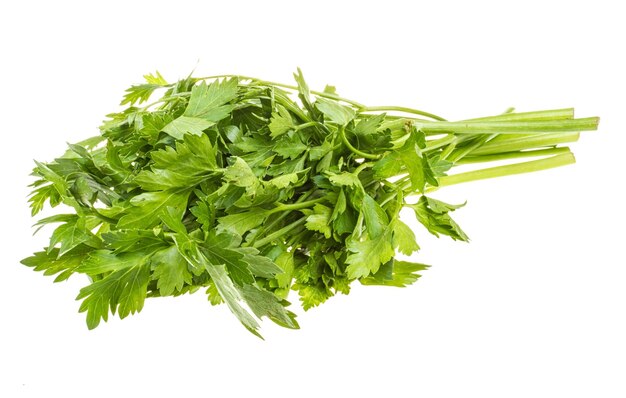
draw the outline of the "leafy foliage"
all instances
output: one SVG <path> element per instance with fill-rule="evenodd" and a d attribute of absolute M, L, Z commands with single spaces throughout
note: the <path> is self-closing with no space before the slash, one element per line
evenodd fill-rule
<path fill-rule="evenodd" d="M 146 82 L 130 87 L 122 99 L 123 111 L 108 115 L 99 135 L 69 146 L 68 152 L 50 162 L 36 162 L 30 202 L 33 217 L 47 207 L 63 206 L 64 212 L 38 220 L 37 228 L 56 223 L 47 248 L 21 261 L 25 265 L 63 281 L 75 273 L 87 275 L 91 282 L 79 291 L 80 312 L 85 312 L 90 330 L 117 313 L 122 318 L 142 310 L 146 297 L 182 295 L 204 289 L 211 304 L 225 304 L 244 327 L 259 336 L 259 319 L 265 317 L 286 328 L 299 328 L 286 300 L 291 289 L 296 291 L 305 310 L 319 305 L 338 293 L 347 294 L 355 279 L 366 285 L 406 286 L 416 281 L 427 265 L 398 259 L 397 254 L 411 255 L 419 250 L 413 230 L 399 218 L 404 207 L 413 209 L 417 221 L 432 233 L 467 242 L 468 237 L 450 216 L 459 208 L 426 195 L 438 187 L 476 179 L 542 169 L 570 163 L 572 154 L 560 152 L 551 158 L 446 176 L 454 165 L 533 156 L 532 148 L 542 148 L 542 156 L 571 132 L 596 128 L 597 118 L 573 119 L 568 110 L 511 114 L 454 123 L 421 111 L 395 107 L 369 108 L 338 96 L 334 87 L 328 85 L 323 92 L 312 91 L 298 69 L 295 87 L 240 77 L 198 79 L 191 77 L 169 84 L 159 72 L 144 76 Z M 421 117 L 390 115 L 382 112 L 400 110 Z"/>

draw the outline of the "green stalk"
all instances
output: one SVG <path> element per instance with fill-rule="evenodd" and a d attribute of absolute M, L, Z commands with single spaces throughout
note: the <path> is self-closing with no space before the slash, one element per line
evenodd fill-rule
<path fill-rule="evenodd" d="M 488 155 L 469 156 L 461 159 L 456 162 L 457 165 L 466 164 L 471 164 L 512 159 L 529 157 L 546 156 L 562 154 L 570 152 L 570 147 L 559 147 L 557 148 L 551 148 L 534 150 L 511 152 L 506 152 L 498 154 Z"/>
<path fill-rule="evenodd" d="M 256 241 L 251 246 L 257 248 L 263 246 L 288 233 L 295 228 L 306 222 L 306 217 L 302 217 L 294 222 L 268 235 L 264 238 Z"/>
<path fill-rule="evenodd" d="M 562 109 L 539 111 L 500 114 L 500 115 L 462 120 L 465 122 L 488 121 L 530 121 L 553 120 L 560 120 L 573 119 L 574 115 L 574 108 L 565 108 Z"/>
<path fill-rule="evenodd" d="M 431 187 L 426 191 L 433 191 L 439 188 L 458 184 L 473 181 L 511 175 L 539 171 L 571 164 L 575 163 L 575 159 L 572 153 L 571 152 L 542 159 L 502 166 L 498 166 L 484 169 L 466 172 L 448 176 L 439 177 L 439 187 Z"/>
<path fill-rule="evenodd" d="M 256 240 L 256 237 L 259 236 L 259 233 L 272 230 L 275 226 L 287 217 L 293 210 L 284 210 L 281 214 L 268 224 L 261 227 L 261 228 L 254 236 L 250 241 L 244 244 L 248 246 L 253 245 Z M 313 189 L 302 194 L 292 205 L 296 205 L 305 202 L 309 197 L 313 195 L 314 191 Z M 270 210 L 271 213 L 279 211 L 274 211 Z"/>
<path fill-rule="evenodd" d="M 268 214 L 272 214 L 277 212 L 286 211 L 298 210 L 308 208 L 312 206 L 317 203 L 324 201 L 327 198 L 323 197 L 307 201 L 288 204 L 279 204 L 274 208 L 270 210 Z"/>
<path fill-rule="evenodd" d="M 364 107 L 360 107 L 359 112 L 370 112 L 395 111 L 418 115 L 423 116 L 439 121 L 445 121 L 446 119 L 428 112 L 423 111 L 411 108 L 398 106 L 382 106 L 366 107 L 362 106 Z"/>
<path fill-rule="evenodd" d="M 454 143 L 457 141 L 457 137 L 453 134 L 449 134 L 441 138 L 429 141 L 427 141 L 425 150 L 423 151 L 429 151 L 437 149 L 443 146 L 449 145 Z"/>
<path fill-rule="evenodd" d="M 317 126 L 319 123 L 320 122 L 313 121 L 305 123 L 295 126 L 294 131 L 298 131 L 309 127 Z"/>
<path fill-rule="evenodd" d="M 560 144 L 574 142 L 578 140 L 580 135 L 578 132 L 568 132 L 564 133 L 554 133 L 538 135 L 519 135 L 499 136 L 472 151 L 471 155 L 486 155 L 530 149 L 553 146 Z"/>
<path fill-rule="evenodd" d="M 536 134 L 552 132 L 574 132 L 596 130 L 599 121 L 599 117 L 588 117 L 590 118 L 554 120 L 524 121 L 520 122 L 508 121 L 485 121 L 473 122 L 469 121 L 461 122 L 439 122 L 415 123 L 415 126 L 425 132 L 453 132 L 457 134 L 491 134 L 495 133 L 502 134 Z"/>
<path fill-rule="evenodd" d="M 350 143 L 345 135 L 344 127 L 342 125 L 339 130 L 340 137 L 345 146 L 352 152 L 357 155 L 361 157 L 366 159 L 375 160 L 379 159 L 383 156 L 382 155 L 372 154 L 367 153 L 360 150 L 355 147 Z"/>
<path fill-rule="evenodd" d="M 468 145 L 467 146 L 459 147 L 450 154 L 446 159 L 447 160 L 455 163 L 475 150 L 483 145 L 490 139 L 496 135 L 488 136 L 483 134 L 482 136 L 478 136 L 476 140 Z"/>

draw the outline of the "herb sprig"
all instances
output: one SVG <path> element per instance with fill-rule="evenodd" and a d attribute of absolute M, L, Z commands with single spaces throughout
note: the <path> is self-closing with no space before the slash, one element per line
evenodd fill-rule
<path fill-rule="evenodd" d="M 67 153 L 49 163 L 36 163 L 30 201 L 33 217 L 48 203 L 52 208 L 62 204 L 65 212 L 38 220 L 36 227 L 57 223 L 48 247 L 21 262 L 61 281 L 76 273 L 88 275 L 90 282 L 78 295 L 89 329 L 95 328 L 112 313 L 122 318 L 142 310 L 146 297 L 173 296 L 204 290 L 212 305 L 224 303 L 247 329 L 258 336 L 259 318 L 266 317 L 284 327 L 299 328 L 286 296 L 295 289 L 305 310 L 315 307 L 338 293 L 348 294 L 353 280 L 366 285 L 406 286 L 416 281 L 427 265 L 396 258 L 397 252 L 408 256 L 419 250 L 414 233 L 399 217 L 402 208 L 412 208 L 418 221 L 435 236 L 443 235 L 465 242 L 469 238 L 450 216 L 459 207 L 434 199 L 427 194 L 441 187 L 476 180 L 547 169 L 575 162 L 571 151 L 561 144 L 577 141 L 580 131 L 597 129 L 598 117 L 574 119 L 573 108 L 520 113 L 510 110 L 501 115 L 451 122 L 429 112 L 398 106 L 367 106 L 339 96 L 331 85 L 320 91 L 310 90 L 300 70 L 294 74 L 296 85 L 288 85 L 242 76 L 189 77 L 170 84 L 158 73 L 145 75 L 145 83 L 129 88 L 121 103 L 127 108 L 107 116 L 99 135 L 69 146 Z M 474 164 L 474 170 L 451 173 L 453 167 Z M 498 166 L 483 166 L 496 161 Z"/>

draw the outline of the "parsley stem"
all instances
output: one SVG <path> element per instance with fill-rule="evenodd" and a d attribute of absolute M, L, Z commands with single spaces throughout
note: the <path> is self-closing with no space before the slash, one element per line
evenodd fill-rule
<path fill-rule="evenodd" d="M 257 248 L 265 245 L 290 232 L 290 231 L 306 222 L 307 217 L 303 217 L 290 224 L 268 235 L 262 239 L 256 241 L 250 246 Z"/>
<path fill-rule="evenodd" d="M 317 126 L 319 123 L 320 122 L 312 121 L 310 122 L 305 123 L 295 126 L 294 131 L 298 131 L 305 128 Z"/>
<path fill-rule="evenodd" d="M 458 140 L 456 140 L 452 142 L 444 149 L 442 151 L 440 154 L 440 159 L 443 160 L 447 160 L 448 156 L 455 150 L 457 143 L 458 145 Z"/>
<path fill-rule="evenodd" d="M 431 140 L 432 141 L 427 141 L 425 150 L 423 151 L 429 151 L 434 150 L 447 145 L 452 144 L 457 141 L 457 137 L 453 134 L 449 134 L 439 139 Z"/>
<path fill-rule="evenodd" d="M 497 135 L 493 134 L 491 136 L 483 135 L 476 138 L 473 143 L 472 143 L 467 146 L 459 147 L 453 151 L 447 158 L 446 160 L 456 163 L 461 159 L 466 156 L 473 151 L 479 148 L 483 145 L 488 141 Z"/>
<path fill-rule="evenodd" d="M 286 204 L 280 203 L 274 208 L 269 211 L 269 215 L 277 212 L 285 211 L 298 210 L 310 207 L 319 202 L 326 200 L 325 196 L 320 198 L 314 199 L 308 201 Z"/>
<path fill-rule="evenodd" d="M 514 121 L 483 121 L 473 122 L 469 121 L 455 122 L 439 122 L 415 123 L 415 126 L 425 132 L 448 132 L 452 131 L 457 134 L 491 134 L 495 133 L 502 134 L 541 134 L 551 132 L 574 132 L 596 130 L 599 120 L 596 116 L 587 118 L 554 120 L 535 120 L 518 122 Z"/>
<path fill-rule="evenodd" d="M 359 112 L 380 111 L 395 111 L 407 113 L 414 114 L 427 117 L 439 121 L 445 121 L 446 119 L 431 113 L 411 108 L 398 106 L 376 106 L 372 107 L 360 107 Z"/>
<path fill-rule="evenodd" d="M 574 142 L 578 140 L 580 135 L 578 132 L 560 132 L 538 135 L 523 135 L 499 136 L 481 146 L 471 152 L 470 156 L 478 155 L 499 154 L 497 153 L 507 152 L 553 146 L 560 144 Z"/>
<path fill-rule="evenodd" d="M 246 244 L 247 246 L 254 244 L 257 236 L 264 231 L 270 231 L 279 223 L 289 215 L 293 210 L 284 211 L 277 217 L 267 225 L 262 226 L 260 230 L 255 234 L 251 241 Z M 301 203 L 311 196 L 316 191 L 313 189 L 305 192 L 293 203 L 296 204 Z"/>
<path fill-rule="evenodd" d="M 498 154 L 486 155 L 468 156 L 455 162 L 457 165 L 462 164 L 472 164 L 476 163 L 496 161 L 528 157 L 542 156 L 555 155 L 569 153 L 570 151 L 569 147 L 555 147 L 557 148 L 552 148 L 533 150 L 510 152 L 506 152 Z"/>
<path fill-rule="evenodd" d="M 344 143 L 349 150 L 360 157 L 372 160 L 377 160 L 381 158 L 383 156 L 376 154 L 370 154 L 362 151 L 356 148 L 350 143 L 345 135 L 345 131 L 343 127 L 343 126 L 339 129 L 339 133 L 343 143 Z"/>
<path fill-rule="evenodd" d="M 431 187 L 426 191 L 433 191 L 442 187 L 473 181 L 498 177 L 538 171 L 575 163 L 575 159 L 572 153 L 568 153 L 560 154 L 546 158 L 507 165 L 493 167 L 445 176 L 439 178 L 439 187 Z"/>
<path fill-rule="evenodd" d="M 358 166 L 353 172 L 353 174 L 358 176 L 358 174 L 362 171 L 367 168 L 373 167 L 374 163 L 368 162 L 364 162 Z"/>
<path fill-rule="evenodd" d="M 529 121 L 552 120 L 574 119 L 574 108 L 565 108 L 561 109 L 540 111 L 513 113 L 507 113 L 494 116 L 485 117 L 468 119 L 464 120 L 473 122 L 480 121 Z"/>

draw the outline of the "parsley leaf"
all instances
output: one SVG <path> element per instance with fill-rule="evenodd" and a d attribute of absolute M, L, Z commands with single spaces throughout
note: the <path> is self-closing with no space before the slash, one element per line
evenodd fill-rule
<path fill-rule="evenodd" d="M 448 213 L 464 205 L 451 205 L 422 195 L 417 204 L 409 205 L 415 212 L 418 221 L 426 227 L 433 235 L 438 236 L 441 234 L 449 236 L 454 240 L 469 241 L 468 237 L 454 221 Z"/>
<path fill-rule="evenodd" d="M 172 295 L 176 291 L 180 292 L 186 284 L 191 286 L 192 282 L 192 276 L 188 268 L 187 262 L 179 253 L 175 246 L 171 246 L 159 251 L 154 254 L 151 259 L 151 263 L 153 270 L 152 279 L 157 281 L 157 287 L 162 296 Z"/>
<path fill-rule="evenodd" d="M 351 253 L 346 260 L 347 265 L 346 271 L 349 278 L 354 279 L 364 277 L 377 272 L 381 264 L 385 263 L 391 259 L 395 253 L 393 248 L 392 235 L 389 229 L 385 229 L 384 232 L 373 238 L 367 238 L 360 240 L 352 240 L 347 243 L 347 248 Z"/>
<path fill-rule="evenodd" d="M 210 141 L 209 137 L 205 135 L 199 136 L 186 135 L 183 141 L 176 142 L 176 148 L 169 147 L 152 153 L 153 163 L 150 170 L 143 170 L 135 177 L 134 181 L 147 191 L 155 191 L 179 188 L 188 188 L 196 185 L 214 173 L 218 167 L 216 163 L 216 151 Z"/>
<path fill-rule="evenodd" d="M 117 228 L 151 228 L 158 224 L 160 213 L 168 207 L 172 207 L 181 210 L 186 208 L 189 192 L 186 190 L 168 190 L 164 191 L 146 192 L 129 199 L 131 206 L 125 210 L 125 214 L 119 220 L 117 224 Z"/>
<path fill-rule="evenodd" d="M 189 102 L 183 114 L 165 126 L 163 130 L 174 138 L 181 139 L 186 133 L 201 136 L 204 130 L 210 127 L 219 121 L 227 117 L 233 109 L 233 105 L 226 104 L 231 101 L 237 96 L 238 90 L 238 80 L 233 78 L 214 82 L 208 85 L 204 82 L 192 88 Z"/>
<path fill-rule="evenodd" d="M 87 326 L 92 329 L 98 326 L 101 320 L 107 321 L 109 309 L 114 315 L 117 311 L 121 319 L 142 310 L 147 293 L 147 288 L 150 274 L 149 265 L 144 256 L 134 256 L 129 263 L 124 267 L 82 289 L 76 300 L 84 299 L 78 311 L 87 313 Z"/>

